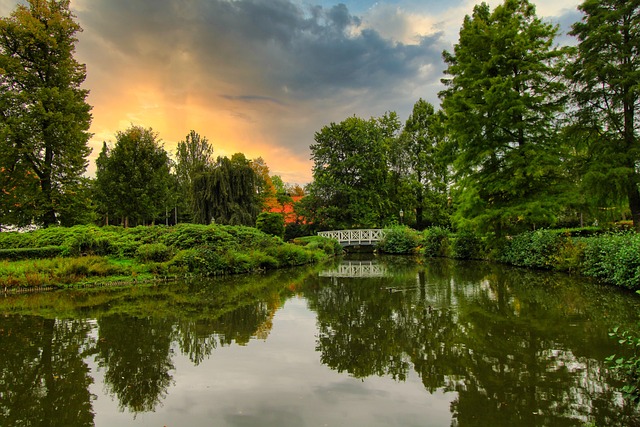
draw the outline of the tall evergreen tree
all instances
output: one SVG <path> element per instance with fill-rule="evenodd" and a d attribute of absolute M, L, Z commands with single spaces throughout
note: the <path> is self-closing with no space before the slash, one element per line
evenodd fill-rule
<path fill-rule="evenodd" d="M 585 178 L 593 190 L 601 189 L 600 194 L 613 195 L 615 200 L 626 199 L 632 216 L 635 229 L 640 232 L 640 141 L 638 137 L 640 102 L 640 0 L 586 0 L 578 7 L 583 13 L 583 20 L 573 25 L 572 35 L 579 39 L 576 61 L 570 69 L 570 74 L 577 86 L 575 92 L 580 123 L 594 134 L 589 140 L 589 170 Z"/>
<path fill-rule="evenodd" d="M 159 142 L 157 134 L 151 129 L 146 129 L 139 126 L 133 126 L 125 131 L 116 133 L 116 145 L 111 150 L 105 144 L 97 161 L 96 182 L 98 201 L 102 204 L 101 211 L 117 218 L 121 218 L 124 226 L 128 226 L 131 220 L 139 224 L 153 221 L 166 211 L 168 196 L 168 188 L 170 181 L 170 160 L 166 152 Z"/>
<path fill-rule="evenodd" d="M 87 166 L 88 146 L 91 108 L 85 100 L 89 92 L 81 87 L 86 75 L 85 67 L 74 59 L 77 32 L 82 31 L 69 8 L 69 0 L 29 0 L 27 5 L 18 5 L 11 15 L 0 20 L 0 166 L 7 175 L 8 183 L 2 183 L 5 194 L 0 199 L 3 216 L 15 222 L 34 220 L 46 226 L 60 222 L 61 207 L 69 204 L 74 195 L 74 189 L 80 186 L 81 177 Z M 20 199 L 26 197 L 33 203 L 23 203 Z M 35 178 L 37 186 L 32 185 Z"/>
<path fill-rule="evenodd" d="M 560 207 L 562 191 L 559 184 L 562 180 L 561 156 L 554 121 L 565 105 L 561 95 L 567 90 L 559 77 L 564 51 L 553 46 L 558 28 L 537 19 L 534 6 L 526 0 L 507 0 L 492 11 L 486 3 L 475 6 L 472 16 L 465 17 L 454 53 L 443 52 L 449 77 L 443 80 L 447 88 L 441 94 L 443 108 L 446 113 L 451 140 L 455 145 L 455 163 L 457 190 L 455 219 L 458 225 L 470 224 L 478 228 L 492 231 L 499 235 L 505 232 L 552 224 Z"/>

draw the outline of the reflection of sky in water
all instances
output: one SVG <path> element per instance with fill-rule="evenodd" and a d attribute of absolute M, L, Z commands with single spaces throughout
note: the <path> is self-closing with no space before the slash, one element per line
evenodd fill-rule
<path fill-rule="evenodd" d="M 447 426 L 451 424 L 450 402 L 457 397 L 455 393 L 428 393 L 413 370 L 409 372 L 406 382 L 397 382 L 387 377 L 368 377 L 362 380 L 334 371 L 320 363 L 320 354 L 315 350 L 317 330 L 315 313 L 308 310 L 306 300 L 302 298 L 294 298 L 287 301 L 274 317 L 272 330 L 267 340 L 252 340 L 245 346 L 234 345 L 215 348 L 211 357 L 196 366 L 176 348 L 172 356 L 176 370 L 171 372 L 175 384 L 169 388 L 166 397 L 153 413 L 136 414 L 118 412 L 118 401 L 104 395 L 103 371 L 96 372 L 95 364 L 89 360 L 96 381 L 91 387 L 91 392 L 99 397 L 93 402 L 96 426 L 228 426 L 361 426 L 420 425 Z"/>

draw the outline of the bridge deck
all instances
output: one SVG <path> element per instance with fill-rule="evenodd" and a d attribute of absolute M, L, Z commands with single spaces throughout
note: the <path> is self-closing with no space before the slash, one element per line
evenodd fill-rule
<path fill-rule="evenodd" d="M 381 229 L 355 229 L 353 230 L 341 230 L 318 232 L 319 237 L 320 236 L 338 240 L 342 246 L 374 245 L 384 238 L 385 230 Z"/>

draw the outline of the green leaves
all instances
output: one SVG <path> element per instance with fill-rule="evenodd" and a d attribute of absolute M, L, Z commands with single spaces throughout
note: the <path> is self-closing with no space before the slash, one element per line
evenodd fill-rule
<path fill-rule="evenodd" d="M 566 88 L 558 79 L 561 70 L 558 66 L 565 54 L 563 50 L 552 47 L 558 28 L 537 19 L 534 8 L 527 0 L 507 0 L 491 12 L 486 4 L 476 6 L 471 17 L 467 16 L 460 32 L 460 41 L 454 48 L 454 53 L 445 53 L 444 58 L 448 65 L 446 72 L 450 77 L 444 80 L 448 88 L 440 94 L 447 119 L 447 129 L 453 144 L 454 165 L 457 179 L 457 225 L 469 222 L 481 230 L 498 233 L 553 223 L 561 205 L 561 181 L 563 172 L 554 131 L 558 115 L 563 111 L 563 94 Z"/>
<path fill-rule="evenodd" d="M 0 154 L 0 168 L 11 175 L 2 185 L 4 190 L 10 193 L 9 197 L 0 196 L 0 222 L 20 224 L 34 220 L 46 226 L 60 222 L 67 223 L 73 220 L 74 213 L 61 208 L 69 204 L 67 194 L 76 190 L 87 165 L 89 130 L 91 120 L 90 107 L 86 102 L 88 91 L 80 87 L 86 76 L 85 67 L 74 59 L 77 32 L 81 31 L 69 9 L 69 1 L 42 1 L 30 0 L 28 6 L 19 5 L 10 17 L 0 19 L 0 105 L 2 109 L 0 116 Z M 14 194 L 22 194 L 36 203 L 26 203 Z M 33 185 L 29 177 L 37 177 L 37 186 Z"/>

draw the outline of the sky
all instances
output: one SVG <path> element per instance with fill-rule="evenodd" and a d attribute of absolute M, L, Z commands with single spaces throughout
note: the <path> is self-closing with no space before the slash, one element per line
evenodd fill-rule
<path fill-rule="evenodd" d="M 93 150 L 87 174 L 92 175 L 103 141 L 115 144 L 115 134 L 134 125 L 154 128 L 170 155 L 192 129 L 208 139 L 214 150 L 214 156 L 229 156 L 240 151 L 250 159 L 263 157 L 272 175 L 279 175 L 287 183 L 304 185 L 312 180 L 311 146 L 314 142 L 314 134 L 325 126 L 355 115 L 367 119 L 394 110 L 404 124 L 415 102 L 422 98 L 437 106 L 444 66 L 441 52 L 452 50 L 464 18 L 480 0 L 347 0 L 340 3 L 330 0 L 71 0 L 71 7 L 83 31 L 78 37 L 76 59 L 88 67 L 84 88 L 91 90 L 87 100 L 93 107 L 90 145 Z M 557 24 L 566 32 L 581 16 L 577 8 L 579 0 L 533 0 L 539 17 Z M 21 0 L 0 0 L 0 16 L 8 16 Z M 503 1 L 489 0 L 493 8 Z M 570 41 L 565 35 L 559 42 Z"/>

